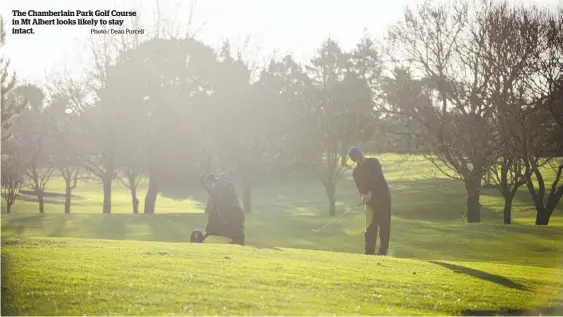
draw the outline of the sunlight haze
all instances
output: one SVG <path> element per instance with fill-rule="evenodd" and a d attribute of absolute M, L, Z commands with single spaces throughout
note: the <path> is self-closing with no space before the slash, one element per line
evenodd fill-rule
<path fill-rule="evenodd" d="M 236 47 L 245 47 L 245 41 L 249 39 L 247 47 L 245 51 L 258 60 L 263 60 L 272 56 L 290 53 L 297 59 L 302 61 L 310 59 L 321 42 L 329 36 L 338 41 L 343 48 L 353 47 L 364 33 L 364 28 L 374 37 L 380 38 L 388 25 L 401 17 L 405 5 L 414 4 L 420 0 L 375 1 L 371 0 L 333 1 L 310 0 L 306 1 L 291 0 L 281 1 L 240 0 L 236 1 L 220 0 L 195 0 L 192 21 L 192 29 L 196 34 L 196 38 L 214 47 L 226 38 Z M 161 17 L 185 28 L 189 19 L 190 5 L 191 1 L 163 0 L 159 1 L 121 0 L 78 1 L 60 0 L 47 1 L 35 0 L 4 1 L 0 13 L 5 20 L 7 37 L 4 49 L 11 60 L 11 65 L 20 78 L 33 81 L 40 80 L 53 71 L 59 71 L 64 67 L 75 71 L 88 58 L 83 45 L 88 39 L 90 26 L 37 26 L 35 35 L 11 35 L 12 9 L 25 10 L 98 10 L 112 9 L 137 11 L 145 31 L 153 28 L 158 5 Z M 540 0 L 522 2 L 553 5 L 561 0 Z M 130 19 L 125 18 L 124 28 L 128 26 Z"/>

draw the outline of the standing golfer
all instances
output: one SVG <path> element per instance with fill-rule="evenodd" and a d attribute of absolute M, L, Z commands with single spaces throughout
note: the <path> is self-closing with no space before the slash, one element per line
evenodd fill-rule
<path fill-rule="evenodd" d="M 354 147 L 349 150 L 349 155 L 352 161 L 358 164 L 353 171 L 353 178 L 362 198 L 362 201 L 366 203 L 366 220 L 365 243 L 365 254 L 373 255 L 375 252 L 378 230 L 380 238 L 380 247 L 377 255 L 387 255 L 389 245 L 391 216 L 391 198 L 389 188 L 385 178 L 383 174 L 381 166 L 378 160 L 374 158 L 366 158 L 362 150 L 358 148 Z"/>

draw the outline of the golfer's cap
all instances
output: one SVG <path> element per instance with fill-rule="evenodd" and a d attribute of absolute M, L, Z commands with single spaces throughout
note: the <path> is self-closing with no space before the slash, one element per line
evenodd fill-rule
<path fill-rule="evenodd" d="M 357 147 L 352 147 L 348 152 L 348 154 L 352 160 L 356 160 L 354 159 L 361 156 L 364 154 L 363 150 Z"/>

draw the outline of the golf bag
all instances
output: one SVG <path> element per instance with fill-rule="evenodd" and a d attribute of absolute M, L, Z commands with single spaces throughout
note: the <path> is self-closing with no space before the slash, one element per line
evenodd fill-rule
<path fill-rule="evenodd" d="M 191 235 L 190 241 L 202 243 L 209 235 L 226 237 L 232 239 L 231 243 L 244 245 L 245 236 L 244 233 L 244 226 L 245 216 L 237 198 L 233 185 L 228 178 L 223 174 L 216 178 L 214 174 L 210 174 L 203 180 L 203 184 L 210 196 L 206 205 L 206 213 L 208 217 L 207 225 L 204 233 L 199 230 L 194 230 Z"/>

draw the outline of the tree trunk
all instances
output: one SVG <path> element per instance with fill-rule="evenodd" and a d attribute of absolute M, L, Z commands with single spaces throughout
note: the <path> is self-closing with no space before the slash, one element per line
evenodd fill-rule
<path fill-rule="evenodd" d="M 542 208 L 537 210 L 535 225 L 543 225 L 547 226 L 549 223 L 550 218 L 550 214 L 546 208 Z"/>
<path fill-rule="evenodd" d="M 151 176 L 149 182 L 149 186 L 145 199 L 144 213 L 147 214 L 154 214 L 155 212 L 155 208 L 156 200 L 158 192 L 158 183 L 154 176 Z"/>
<path fill-rule="evenodd" d="M 139 200 L 138 200 L 136 192 L 136 188 L 134 187 L 132 187 L 131 192 L 132 202 L 133 208 L 133 212 L 134 214 L 138 214 L 138 210 Z"/>
<path fill-rule="evenodd" d="M 37 195 L 39 206 L 39 213 L 42 214 L 44 213 L 44 195 L 41 191 L 41 193 L 38 193 Z"/>
<path fill-rule="evenodd" d="M 6 213 L 9 214 L 11 213 L 11 209 L 12 203 L 8 203 L 7 201 L 7 204 Z"/>
<path fill-rule="evenodd" d="M 467 222 L 472 223 L 480 223 L 480 201 L 481 177 L 475 177 L 469 179 L 465 181 L 467 196 Z"/>
<path fill-rule="evenodd" d="M 248 183 L 244 183 L 243 188 L 243 204 L 244 212 L 248 214 L 251 214 L 252 212 L 251 199 L 251 194 L 252 188 Z"/>
<path fill-rule="evenodd" d="M 504 211 L 503 209 L 504 224 L 511 224 L 511 211 L 514 195 L 511 194 L 513 193 L 508 193 L 504 194 Z"/>
<path fill-rule="evenodd" d="M 325 189 L 328 197 L 329 203 L 329 214 L 333 217 L 336 213 L 335 203 L 336 199 L 335 194 L 336 190 L 335 187 L 336 183 L 326 183 L 325 185 Z"/>
<path fill-rule="evenodd" d="M 71 199 L 71 194 L 72 190 L 70 184 L 70 180 L 69 180 L 67 181 L 66 182 L 65 199 L 65 203 L 64 210 L 65 214 L 69 214 L 70 213 Z"/>
<path fill-rule="evenodd" d="M 111 203 L 112 183 L 112 178 L 107 176 L 103 178 L 103 190 L 104 194 L 103 205 L 103 214 L 111 214 Z"/>

